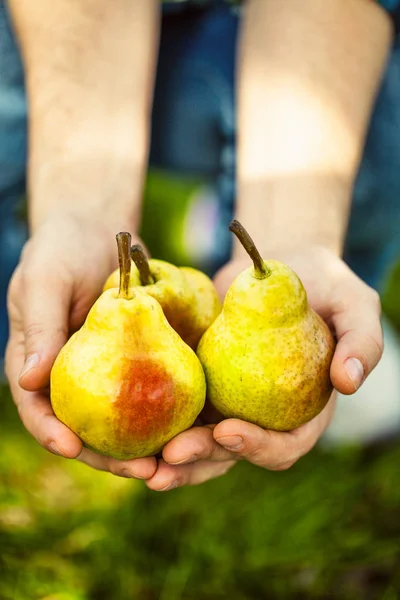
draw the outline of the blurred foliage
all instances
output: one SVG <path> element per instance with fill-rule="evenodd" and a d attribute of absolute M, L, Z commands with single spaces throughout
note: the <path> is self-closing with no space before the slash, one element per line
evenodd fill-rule
<path fill-rule="evenodd" d="M 142 221 L 140 234 L 150 249 L 152 256 L 157 257 L 180 266 L 192 263 L 185 237 L 186 217 L 195 193 L 207 183 L 202 179 L 189 176 L 182 176 L 156 169 L 150 169 L 147 175 L 142 212 Z"/>
<path fill-rule="evenodd" d="M 273 474 L 242 463 L 224 477 L 195 488 L 178 489 L 166 494 L 148 491 L 142 482 L 120 479 L 108 474 L 96 472 L 75 461 L 67 461 L 47 453 L 23 430 L 6 388 L 1 391 L 0 428 L 2 447 L 0 459 L 0 600 L 190 600 L 223 599 L 244 600 L 310 598 L 350 600 L 363 598 L 395 600 L 400 589 L 400 488 L 398 484 L 398 465 L 400 461 L 400 442 L 391 442 L 379 448 L 328 451 L 317 449 L 287 472 Z"/>
<path fill-rule="evenodd" d="M 400 462 L 400 439 L 377 447 L 330 450 L 316 449 L 287 472 L 270 473 L 243 463 L 221 478 L 198 487 L 175 490 L 165 494 L 148 491 L 143 483 L 96 472 L 75 461 L 69 461 L 47 454 L 23 429 L 7 390 L 4 386 L 0 392 L 0 600 L 292 600 L 397 600 L 400 596 L 400 487 L 398 483 L 398 466 Z M 182 255 L 181 206 L 177 212 L 169 211 L 171 220 L 163 230 L 171 231 L 171 240 L 157 239 L 157 219 L 165 219 L 161 209 L 148 212 L 144 237 L 149 240 L 155 254 L 173 260 Z M 385 311 L 400 328 L 400 263 L 393 271 L 383 297 Z M 154 175 L 146 194 L 156 197 L 162 184 L 163 202 L 176 196 L 176 187 L 170 188 Z M 182 198 L 187 197 L 195 182 L 182 183 Z"/>
<path fill-rule="evenodd" d="M 388 278 L 385 288 L 382 294 L 382 305 L 385 313 L 400 332 L 400 260 L 390 272 Z"/>

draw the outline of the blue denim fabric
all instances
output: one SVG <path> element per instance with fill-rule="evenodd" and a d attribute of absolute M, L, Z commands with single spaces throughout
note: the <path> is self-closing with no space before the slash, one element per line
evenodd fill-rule
<path fill-rule="evenodd" d="M 219 200 L 219 229 L 216 235 L 215 253 L 212 260 L 215 269 L 229 258 L 231 238 L 226 226 L 233 213 L 235 193 L 235 120 L 234 73 L 236 40 L 239 16 L 225 4 L 218 2 L 206 9 L 188 9 L 164 16 L 154 103 L 152 139 L 150 160 L 152 164 L 181 174 L 198 174 L 212 180 Z M 400 255 L 400 41 L 399 37 L 394 46 L 373 116 L 356 185 L 345 254 L 348 264 L 369 284 L 378 288 L 383 274 L 394 257 Z M 26 110 L 22 67 L 4 4 L 0 1 L 0 307 L 0 357 L 3 351 L 7 333 L 5 306 L 5 291 L 10 274 L 16 263 L 26 232 L 17 214 L 17 199 L 24 189 L 26 152 Z"/>
<path fill-rule="evenodd" d="M 27 236 L 27 228 L 19 213 L 20 201 L 25 189 L 26 141 L 26 104 L 25 99 L 23 70 L 4 3 L 0 1 L 0 360 L 3 355 L 8 333 L 8 325 L 6 313 L 6 297 L 8 282 L 17 263 L 21 248 Z"/>
<path fill-rule="evenodd" d="M 177 173 L 202 176 L 213 181 L 218 200 L 218 223 L 212 255 L 207 262 L 207 272 L 214 271 L 226 261 L 229 255 L 232 236 L 226 226 L 232 216 L 235 193 L 235 104 L 234 100 L 235 78 L 235 54 L 238 18 L 226 5 L 218 5 L 208 10 L 189 9 L 180 14 L 166 15 L 163 20 L 157 76 L 154 97 L 150 164 Z"/>
<path fill-rule="evenodd" d="M 221 3 L 205 11 L 189 9 L 165 18 L 160 50 L 160 60 L 155 95 L 152 149 L 151 160 L 160 167 L 184 173 L 200 172 L 214 178 L 220 206 L 220 228 L 217 236 L 218 246 L 214 259 L 215 268 L 228 259 L 231 237 L 225 226 L 232 214 L 235 194 L 234 182 L 235 164 L 235 112 L 234 79 L 235 47 L 239 17 Z M 355 272 L 371 285 L 378 288 L 387 269 L 395 258 L 400 256 L 400 36 L 394 46 L 373 115 L 355 188 L 345 252 L 345 259 Z"/>

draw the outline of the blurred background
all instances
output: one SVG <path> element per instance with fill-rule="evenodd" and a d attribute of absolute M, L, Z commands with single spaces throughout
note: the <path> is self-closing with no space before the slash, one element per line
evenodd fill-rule
<path fill-rule="evenodd" d="M 334 422 L 320 445 L 287 472 L 273 473 L 242 463 L 225 476 L 197 487 L 158 493 L 148 491 L 142 482 L 121 479 L 47 453 L 25 432 L 12 401 L 0 366 L 0 600 L 362 600 L 397 600 L 400 596 L 400 341 L 400 255 L 392 263 L 382 289 L 386 349 L 384 358 L 355 398 L 340 398 Z M 222 71 L 227 90 L 231 90 L 236 26 L 233 14 L 217 6 L 217 14 L 196 38 L 194 28 L 169 26 L 161 40 L 160 73 L 173 76 L 171 85 L 160 75 L 156 87 L 155 116 L 171 128 L 167 137 L 161 128 L 151 165 L 187 165 L 186 173 L 211 171 L 210 179 L 172 174 L 172 170 L 151 169 L 148 175 L 141 235 L 153 256 L 181 265 L 193 265 L 211 274 L 223 261 L 219 248 L 226 248 L 226 202 L 216 202 L 234 197 L 234 112 L 230 108 L 230 95 L 222 97 L 224 110 L 215 105 L 217 94 L 204 87 L 197 55 Z M 373 132 L 378 144 L 371 146 L 371 165 L 379 165 L 380 186 L 374 187 L 370 205 L 359 200 L 359 211 L 369 216 L 368 228 L 354 221 L 358 238 L 389 237 L 388 224 L 395 230 L 397 221 L 386 210 L 398 211 L 398 113 L 400 41 L 379 105 L 386 116 L 386 100 L 390 100 L 388 115 Z M 4 300 L 6 286 L 27 233 L 25 199 L 21 196 L 18 212 L 13 211 L 18 190 L 6 201 L 0 197 L 0 302 Z M 0 303 L 0 357 L 7 337 L 6 307 Z M 10 128 L 5 150 L 18 143 L 15 126 Z M 12 107 L 21 112 L 25 99 L 11 97 Z M 218 187 L 214 186 L 212 166 L 218 159 Z M 182 145 L 165 143 L 167 138 L 190 140 Z M 210 150 L 222 144 L 224 152 L 216 157 Z M 21 87 L 22 71 L 11 79 Z M 367 171 L 363 179 L 367 192 L 371 184 Z M 193 169 L 193 160 L 200 161 L 202 169 Z M 367 249 L 362 243 L 361 262 Z"/>
<path fill-rule="evenodd" d="M 178 489 L 165 494 L 148 491 L 142 483 L 96 472 L 81 464 L 48 454 L 24 431 L 5 384 L 0 390 L 0 600 L 211 600 L 310 599 L 373 599 L 394 600 L 400 597 L 400 441 L 395 433 L 371 436 L 367 444 L 361 432 L 344 443 L 339 435 L 345 425 L 333 425 L 331 437 L 287 472 L 273 474 L 242 463 L 224 477 L 195 488 Z M 208 182 L 175 176 L 161 171 L 151 171 L 148 178 L 142 235 L 154 256 L 182 264 L 208 267 L 204 251 L 212 241 L 217 204 Z M 389 275 L 382 297 L 390 335 L 400 326 L 400 259 Z M 400 362 L 385 363 L 390 375 L 380 371 L 374 381 L 376 395 L 370 403 L 378 416 L 382 413 L 390 378 L 400 371 Z M 369 409 L 358 399 L 355 411 L 359 422 Z M 394 390 L 396 404 L 400 404 L 400 386 Z M 169 213 L 160 209 L 160 202 L 169 202 Z M 20 227 L 24 227 L 23 203 Z M 202 232 L 210 232 L 209 243 Z"/>

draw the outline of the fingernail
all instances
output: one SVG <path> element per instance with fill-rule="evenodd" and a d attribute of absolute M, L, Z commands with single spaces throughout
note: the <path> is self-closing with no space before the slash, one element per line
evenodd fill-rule
<path fill-rule="evenodd" d="M 23 377 L 26 374 L 33 368 L 37 367 L 39 363 L 40 359 L 40 358 L 38 353 L 33 353 L 27 358 L 23 367 L 20 374 L 19 378 Z"/>
<path fill-rule="evenodd" d="M 163 488 L 159 490 L 156 490 L 162 492 L 170 490 L 178 487 L 179 486 L 179 482 L 177 481 L 173 481 L 172 483 Z"/>
<path fill-rule="evenodd" d="M 48 444 L 48 449 L 53 453 L 60 456 L 63 456 L 63 454 L 54 441 L 53 441 Z"/>
<path fill-rule="evenodd" d="M 356 391 L 360 386 L 364 377 L 364 369 L 362 364 L 360 360 L 352 357 L 347 359 L 344 364 L 346 372 L 353 383 Z"/>
<path fill-rule="evenodd" d="M 187 464 L 195 462 L 197 459 L 198 461 L 198 456 L 195 454 L 194 454 L 190 456 L 180 460 L 181 461 L 170 462 L 172 461 L 167 461 L 169 465 L 174 465 Z"/>
<path fill-rule="evenodd" d="M 239 436 L 234 435 L 232 436 L 227 436 L 219 438 L 216 439 L 217 443 L 218 443 L 224 447 L 229 450 L 236 451 L 242 449 L 244 443 L 242 438 Z"/>

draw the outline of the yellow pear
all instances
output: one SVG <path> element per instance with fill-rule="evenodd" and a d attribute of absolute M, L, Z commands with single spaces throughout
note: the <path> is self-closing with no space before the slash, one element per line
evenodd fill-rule
<path fill-rule="evenodd" d="M 204 374 L 200 363 L 194 352 L 170 326 L 159 303 L 150 295 L 129 285 L 130 259 L 129 255 L 130 235 L 123 233 L 117 236 L 120 256 L 121 280 L 120 289 L 110 289 L 104 292 L 92 307 L 82 328 L 71 337 L 59 354 L 51 372 L 51 403 L 56 416 L 82 439 L 85 445 L 100 453 L 120 459 L 129 459 L 154 455 L 172 438 L 192 425 L 204 405 L 206 388 Z"/>
<path fill-rule="evenodd" d="M 249 235 L 237 221 L 233 221 L 229 227 L 239 238 L 255 264 L 238 275 L 227 292 L 221 313 L 202 337 L 197 352 L 206 374 L 208 400 L 226 417 L 233 417 L 254 423 L 264 428 L 285 431 L 292 430 L 312 419 L 324 408 L 331 394 L 330 366 L 334 350 L 334 339 L 327 325 L 309 306 L 305 290 L 298 276 L 286 264 L 273 260 L 262 260 Z"/>
<path fill-rule="evenodd" d="M 190 325 L 185 333 L 185 340 L 192 348 L 196 348 L 203 334 L 214 321 L 221 311 L 221 303 L 213 283 L 207 275 L 196 269 L 189 267 L 181 267 L 179 270 L 183 273 L 188 283 L 194 294 L 194 301 L 191 316 Z"/>
<path fill-rule="evenodd" d="M 212 281 L 203 272 L 187 267 L 179 268 L 165 261 L 154 259 L 147 259 L 140 245 L 134 245 L 131 250 L 131 256 L 134 263 L 131 270 L 130 285 L 135 288 L 140 288 L 159 302 L 169 323 L 188 345 L 195 349 L 202 335 L 215 319 L 221 309 L 221 304 Z M 104 286 L 104 290 L 119 286 L 119 271 L 115 270 L 109 277 Z"/>

